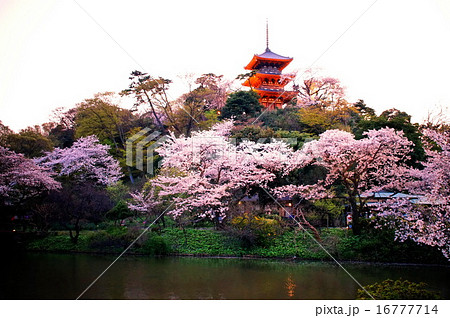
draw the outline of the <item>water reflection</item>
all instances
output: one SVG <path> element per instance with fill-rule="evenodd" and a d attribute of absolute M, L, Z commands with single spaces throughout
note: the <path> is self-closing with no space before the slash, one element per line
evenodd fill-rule
<path fill-rule="evenodd" d="M 354 299 L 358 286 L 342 269 L 331 263 L 309 262 L 290 262 L 258 260 L 198 258 L 178 258 L 124 257 L 115 263 L 110 269 L 82 298 L 87 299 Z M 5 258 L 0 264 L 0 270 L 7 275 L 0 275 L 0 299 L 74 299 L 114 260 L 114 256 L 38 254 L 24 254 Z M 346 269 L 359 281 L 364 285 L 389 278 L 396 279 L 400 277 L 414 281 L 425 281 L 433 288 L 442 292 L 447 299 L 450 295 L 450 268 L 440 267 L 385 266 L 346 264 Z"/>
<path fill-rule="evenodd" d="M 289 298 L 293 298 L 295 294 L 295 287 L 297 286 L 293 280 L 291 274 L 290 274 L 287 279 L 285 283 L 286 291 L 287 289 L 287 294 Z"/>

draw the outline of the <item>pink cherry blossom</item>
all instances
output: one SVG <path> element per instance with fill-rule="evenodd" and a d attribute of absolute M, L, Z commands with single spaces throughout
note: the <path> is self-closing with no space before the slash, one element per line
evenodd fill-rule
<path fill-rule="evenodd" d="M 190 137 L 179 137 L 171 136 L 157 151 L 163 158 L 161 174 L 150 182 L 155 186 L 160 188 L 159 196 L 173 203 L 173 208 L 169 213 L 175 217 L 179 217 L 184 213 L 196 213 L 198 217 L 225 218 L 234 193 L 239 190 L 244 192 L 252 186 L 258 185 L 262 186 L 275 178 L 274 170 L 279 170 L 288 164 L 293 153 L 287 145 L 279 141 L 269 144 L 257 144 L 253 142 L 245 141 L 238 145 L 228 138 L 232 125 L 232 121 L 226 121 L 213 126 L 209 131 L 196 132 Z M 146 201 L 146 193 L 136 196 L 134 206 L 138 205 L 141 209 L 145 207 Z"/>
<path fill-rule="evenodd" d="M 50 172 L 43 168 L 37 165 L 30 159 L 25 158 L 22 154 L 18 154 L 5 148 L 0 146 L 0 200 L 5 204 L 12 204 L 18 201 L 20 202 L 30 197 L 36 196 L 47 191 L 60 188 L 60 183 L 53 179 Z"/>
<path fill-rule="evenodd" d="M 404 183 L 404 190 L 419 197 L 416 201 L 401 199 L 392 199 L 378 207 L 378 225 L 391 227 L 395 228 L 396 239 L 403 241 L 409 239 L 422 244 L 438 247 L 446 258 L 450 259 L 450 134 L 431 130 L 425 130 L 423 135 L 436 144 L 441 149 L 437 150 L 433 149 L 433 144 L 429 143 L 426 152 L 428 158 L 423 164 L 423 169 L 410 169 L 407 174 L 411 181 Z"/>
<path fill-rule="evenodd" d="M 325 179 L 319 181 L 313 185 L 300 186 L 290 185 L 275 189 L 276 195 L 297 195 L 307 199 L 318 199 L 335 196 L 334 187 L 337 183 L 343 185 L 344 197 L 347 201 L 352 211 L 353 216 L 354 228 L 357 232 L 358 221 L 366 207 L 368 194 L 385 189 L 395 190 L 400 188 L 404 180 L 403 176 L 407 168 L 405 162 L 411 150 L 412 143 L 402 133 L 389 128 L 383 129 L 370 131 L 365 134 L 366 138 L 356 140 L 352 134 L 344 131 L 336 130 L 329 130 L 320 135 L 320 139 L 305 144 L 303 148 L 296 152 L 293 157 L 294 161 L 290 164 L 290 169 L 302 168 L 308 165 L 313 165 L 325 168 L 327 172 Z"/>
<path fill-rule="evenodd" d="M 314 77 L 311 70 L 306 71 L 308 78 L 303 81 L 303 85 L 299 86 L 298 105 L 301 107 L 305 107 L 319 105 L 322 107 L 333 109 L 341 102 L 345 99 L 345 89 L 341 85 L 338 79 L 327 77 Z"/>
<path fill-rule="evenodd" d="M 91 180 L 99 184 L 108 185 L 117 182 L 122 175 L 118 161 L 108 154 L 109 146 L 100 144 L 97 136 L 88 136 L 77 140 L 72 147 L 62 149 L 56 148 L 51 152 L 46 153 L 43 157 L 35 159 L 36 163 L 41 166 L 52 170 L 59 176 L 69 176 L 81 181 L 87 180 Z"/>

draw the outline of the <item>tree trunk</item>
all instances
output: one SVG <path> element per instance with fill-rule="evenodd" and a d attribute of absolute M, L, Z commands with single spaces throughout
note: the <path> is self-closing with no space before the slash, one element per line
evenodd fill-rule
<path fill-rule="evenodd" d="M 353 234 L 358 235 L 362 234 L 361 233 L 360 215 L 358 207 L 355 200 L 350 199 L 350 204 L 352 216 L 352 230 Z"/>
<path fill-rule="evenodd" d="M 190 137 L 191 132 L 192 128 L 193 120 L 192 116 L 190 116 L 186 130 L 186 136 L 189 137 Z"/>
<path fill-rule="evenodd" d="M 81 228 L 79 225 L 79 219 L 77 219 L 75 225 L 74 224 L 74 229 L 75 235 L 72 230 L 73 229 L 69 229 L 69 233 L 71 240 L 73 244 L 77 244 Z"/>
<path fill-rule="evenodd" d="M 217 230 L 221 228 L 222 228 L 222 223 L 220 221 L 220 217 L 219 213 L 215 212 L 214 218 L 215 228 Z"/>
<path fill-rule="evenodd" d="M 160 127 L 161 131 L 161 132 L 165 133 L 166 131 L 166 130 L 164 126 L 160 120 L 157 114 L 153 104 L 149 96 L 145 90 L 143 91 L 147 99 L 147 101 L 150 106 L 152 113 L 156 121 L 158 126 Z"/>

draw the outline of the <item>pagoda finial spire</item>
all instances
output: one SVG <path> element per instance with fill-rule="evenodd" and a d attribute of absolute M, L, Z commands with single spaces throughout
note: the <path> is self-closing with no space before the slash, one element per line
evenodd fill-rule
<path fill-rule="evenodd" d="M 268 20 L 266 17 L 266 51 L 269 51 L 269 37 L 268 24 Z"/>

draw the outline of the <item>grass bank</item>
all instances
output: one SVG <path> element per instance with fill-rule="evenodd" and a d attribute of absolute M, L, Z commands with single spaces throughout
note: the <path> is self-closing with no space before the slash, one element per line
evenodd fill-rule
<path fill-rule="evenodd" d="M 129 253 L 149 255 L 182 255 L 205 256 L 246 256 L 272 258 L 293 258 L 309 260 L 331 260 L 327 252 L 338 260 L 376 262 L 399 263 L 449 264 L 437 249 L 426 246 L 419 246 L 412 242 L 395 242 L 391 233 L 382 232 L 377 234 L 370 232 L 357 236 L 344 229 L 336 228 L 322 229 L 320 246 L 311 236 L 301 230 L 293 229 L 287 230 L 264 241 L 264 244 L 246 245 L 238 238 L 228 233 L 210 228 L 197 229 L 193 228 L 182 229 L 176 228 L 167 228 L 156 233 L 152 232 L 144 234 L 129 251 Z M 141 233 L 140 229 L 113 228 L 108 230 L 88 231 L 82 232 L 76 245 L 72 243 L 66 232 L 51 233 L 47 237 L 30 240 L 26 245 L 26 249 L 34 251 L 64 252 L 107 253 L 120 253 Z"/>

